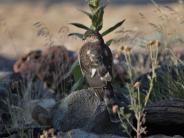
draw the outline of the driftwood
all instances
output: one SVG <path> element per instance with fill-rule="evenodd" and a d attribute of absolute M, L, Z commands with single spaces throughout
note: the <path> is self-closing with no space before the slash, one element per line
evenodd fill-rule
<path fill-rule="evenodd" d="M 145 111 L 146 113 L 146 123 L 148 130 L 148 134 L 157 134 L 176 135 L 183 135 L 184 137 L 184 100 L 178 99 L 175 99 L 171 100 L 165 100 L 148 106 Z"/>
<path fill-rule="evenodd" d="M 153 90 L 151 94 L 151 99 L 150 99 L 153 104 L 150 104 L 146 109 L 146 124 L 148 129 L 148 133 L 152 134 L 156 134 L 160 133 L 169 135 L 176 134 L 184 135 L 184 100 L 182 100 L 184 97 L 183 81 L 184 79 L 183 75 L 184 73 L 184 68 L 183 64 L 178 66 L 161 66 L 160 68 L 156 69 L 156 80 L 154 84 Z M 147 76 L 152 74 L 150 72 L 139 77 L 136 81 L 139 81 L 141 84 L 140 88 L 141 92 L 145 93 L 148 91 L 149 87 L 149 80 Z"/>

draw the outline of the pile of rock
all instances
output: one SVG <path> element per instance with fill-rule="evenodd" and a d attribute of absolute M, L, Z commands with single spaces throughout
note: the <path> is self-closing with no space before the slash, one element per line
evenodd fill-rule
<path fill-rule="evenodd" d="M 23 56 L 17 60 L 13 67 L 14 72 L 22 74 L 22 75 L 27 74 L 31 74 L 33 75 L 33 79 L 38 79 L 42 81 L 47 87 L 51 89 L 55 92 L 58 92 L 62 97 L 64 92 L 68 92 L 73 84 L 73 77 L 71 76 L 66 76 L 66 75 L 69 70 L 69 69 L 76 58 L 76 56 L 74 52 L 69 51 L 63 46 L 54 46 L 46 49 L 42 51 L 40 50 L 36 50 L 29 53 Z"/>

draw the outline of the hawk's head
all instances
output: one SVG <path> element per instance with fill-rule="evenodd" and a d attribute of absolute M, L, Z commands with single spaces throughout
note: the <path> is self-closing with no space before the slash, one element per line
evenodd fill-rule
<path fill-rule="evenodd" d="M 84 40 L 88 42 L 92 42 L 103 41 L 103 39 L 100 33 L 95 31 L 89 30 L 85 32 L 83 36 L 83 40 Z"/>

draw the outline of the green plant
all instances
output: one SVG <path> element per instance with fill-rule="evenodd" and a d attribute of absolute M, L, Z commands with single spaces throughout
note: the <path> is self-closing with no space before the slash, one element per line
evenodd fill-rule
<path fill-rule="evenodd" d="M 74 78 L 75 84 L 72 86 L 71 91 L 79 90 L 79 89 L 83 88 L 85 84 L 83 75 L 82 74 L 80 67 L 79 62 L 80 61 L 76 60 L 71 67 L 69 71 L 65 77 L 66 77 L 66 78 L 72 74 Z"/>
<path fill-rule="evenodd" d="M 80 28 L 86 31 L 98 32 L 98 33 L 102 30 L 103 24 L 104 8 L 105 10 L 106 5 L 104 4 L 100 4 L 101 1 L 99 0 L 88 0 L 88 5 L 91 11 L 92 12 L 89 12 L 81 10 L 81 12 L 82 12 L 90 18 L 91 22 L 91 23 L 90 27 L 87 26 L 83 24 L 79 23 L 72 23 L 70 24 L 76 27 Z M 101 33 L 102 38 L 104 36 L 105 36 L 118 28 L 124 23 L 125 19 L 117 23 L 113 26 Z M 84 39 L 85 37 L 84 38 L 85 32 L 84 34 L 78 33 L 72 33 L 68 35 L 71 36 L 73 35 L 79 37 L 80 39 Z M 106 42 L 108 46 L 109 45 L 112 43 L 112 40 L 110 40 Z"/>

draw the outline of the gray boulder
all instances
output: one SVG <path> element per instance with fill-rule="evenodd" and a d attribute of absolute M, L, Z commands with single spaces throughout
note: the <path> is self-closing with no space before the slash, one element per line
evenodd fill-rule
<path fill-rule="evenodd" d="M 113 135 L 104 134 L 102 135 L 98 135 L 93 133 L 89 133 L 81 130 L 79 129 L 76 129 L 72 130 L 64 134 L 64 138 L 124 138 L 124 137 Z"/>
<path fill-rule="evenodd" d="M 93 132 L 100 134 L 108 134 L 123 135 L 122 130 L 120 123 L 112 123 L 109 118 L 109 115 L 104 102 L 99 99 L 95 94 L 93 90 L 94 89 L 85 89 L 83 90 L 77 91 L 70 94 L 70 95 L 58 102 L 51 112 L 52 120 L 52 124 L 53 126 L 56 130 L 66 132 L 71 130 L 74 129 L 80 128 L 86 131 Z"/>

